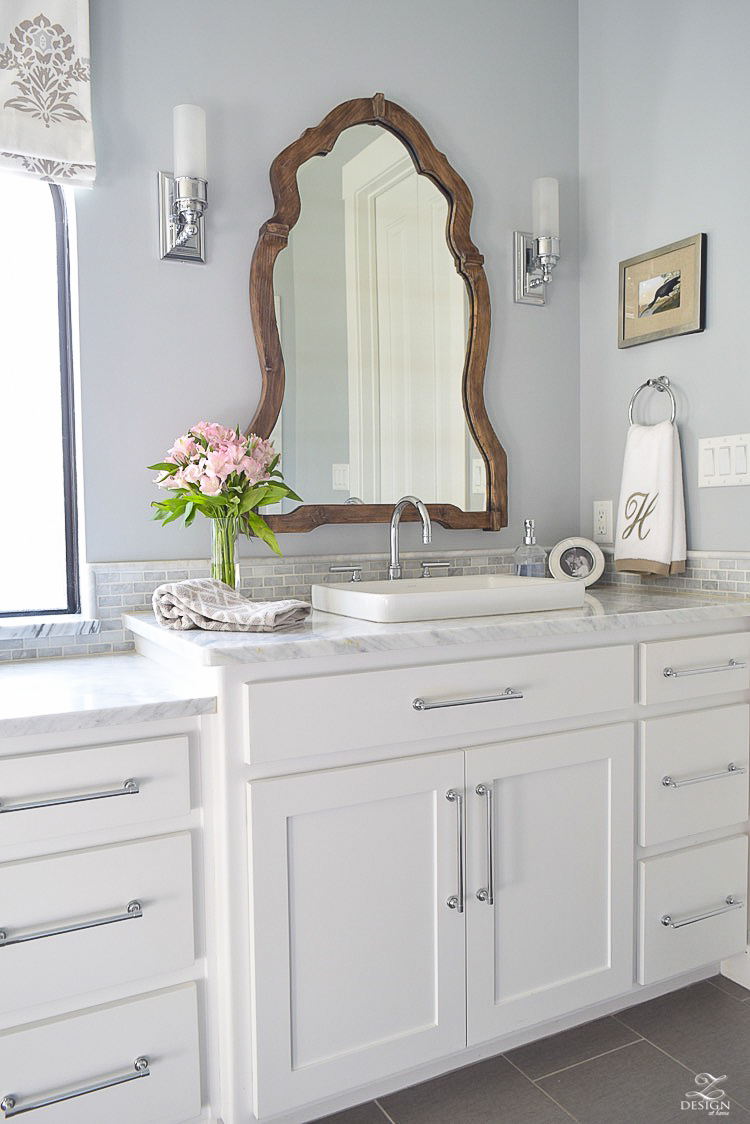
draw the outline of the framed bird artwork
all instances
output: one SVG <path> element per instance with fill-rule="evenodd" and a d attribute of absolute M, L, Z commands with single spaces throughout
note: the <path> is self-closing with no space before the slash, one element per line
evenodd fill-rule
<path fill-rule="evenodd" d="M 705 326 L 706 254 L 706 235 L 702 233 L 620 262 L 619 267 L 618 347 L 623 348 L 673 336 L 704 331 Z"/>

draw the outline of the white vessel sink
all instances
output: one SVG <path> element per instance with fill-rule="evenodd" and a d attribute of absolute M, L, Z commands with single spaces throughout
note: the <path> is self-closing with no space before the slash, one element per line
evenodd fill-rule
<path fill-rule="evenodd" d="M 381 623 L 457 618 L 578 607 L 584 604 L 585 587 L 583 582 L 500 574 L 494 574 L 321 584 L 312 586 L 312 604 L 314 608 L 331 613 Z"/>

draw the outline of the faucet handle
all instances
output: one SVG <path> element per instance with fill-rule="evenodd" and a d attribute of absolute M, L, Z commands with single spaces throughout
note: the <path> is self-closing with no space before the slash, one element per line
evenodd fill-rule
<path fill-rule="evenodd" d="M 362 573 L 361 567 L 357 566 L 329 566 L 329 573 L 347 573 L 351 574 L 351 582 L 360 582 Z"/>
<path fill-rule="evenodd" d="M 439 559 L 441 560 L 426 560 L 421 562 L 422 573 L 422 577 L 427 578 L 431 577 L 431 569 L 438 568 L 445 570 L 449 569 L 453 564 L 451 560 Z"/>

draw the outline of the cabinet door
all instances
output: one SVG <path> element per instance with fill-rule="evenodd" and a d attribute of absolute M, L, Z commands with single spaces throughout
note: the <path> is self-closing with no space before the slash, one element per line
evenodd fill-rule
<path fill-rule="evenodd" d="M 459 894 L 458 840 L 460 801 L 445 799 L 449 789 L 463 795 L 463 753 L 449 753 L 254 782 L 249 785 L 251 860 L 253 1023 L 256 1116 L 272 1115 L 465 1047 L 464 915 L 446 902 Z"/>
<path fill-rule="evenodd" d="M 623 724 L 479 748 L 467 753 L 468 853 L 467 871 L 468 1039 L 472 1045 L 571 1011 L 629 989 L 633 978 L 633 727 Z M 489 866 L 492 870 L 492 905 L 487 894 Z M 491 795 L 492 817 L 489 821 L 487 789 Z M 492 864 L 487 852 L 492 839 Z"/>

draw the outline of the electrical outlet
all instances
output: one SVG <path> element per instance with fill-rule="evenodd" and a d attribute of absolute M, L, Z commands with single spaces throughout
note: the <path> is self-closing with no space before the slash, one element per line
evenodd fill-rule
<path fill-rule="evenodd" d="M 593 538 L 595 542 L 610 543 L 614 541 L 613 524 L 613 503 L 610 499 L 593 501 Z"/>

